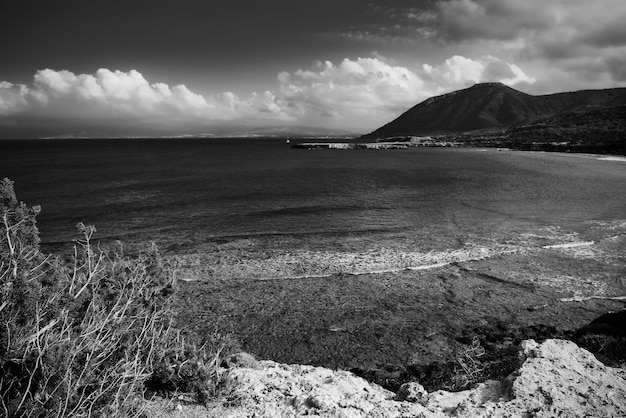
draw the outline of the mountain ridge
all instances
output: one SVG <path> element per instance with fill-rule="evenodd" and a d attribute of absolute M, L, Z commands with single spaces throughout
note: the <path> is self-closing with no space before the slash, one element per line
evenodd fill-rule
<path fill-rule="evenodd" d="M 563 92 L 535 96 L 522 92 L 500 83 L 480 83 L 468 88 L 429 98 L 411 108 L 395 119 L 361 138 L 366 139 L 373 139 L 400 136 L 411 136 L 445 134 L 504 128 L 517 125 L 530 124 L 562 113 L 593 108 L 605 108 L 626 105 L 626 88 L 617 88 Z"/>

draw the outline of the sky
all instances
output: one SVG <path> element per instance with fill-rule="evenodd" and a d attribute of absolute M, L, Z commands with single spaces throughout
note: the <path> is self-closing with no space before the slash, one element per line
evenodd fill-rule
<path fill-rule="evenodd" d="M 231 0 L 220 2 L 205 0 L 131 0 L 38 2 L 23 0 L 3 3 L 0 30 L 0 138 L 55 136 L 151 136 L 226 132 L 230 129 L 268 126 L 307 126 L 365 133 L 383 125 L 425 99 L 483 82 L 500 82 L 530 94 L 626 86 L 626 0 L 270 0 Z"/>

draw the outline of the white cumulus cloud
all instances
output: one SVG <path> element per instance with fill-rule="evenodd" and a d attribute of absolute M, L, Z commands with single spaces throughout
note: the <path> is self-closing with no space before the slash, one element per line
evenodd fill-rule
<path fill-rule="evenodd" d="M 347 123 L 362 119 L 369 125 L 383 123 L 419 102 L 434 95 L 466 87 L 479 82 L 501 82 L 511 86 L 532 84 L 535 80 L 524 73 L 521 68 L 492 56 L 484 56 L 477 59 L 472 59 L 456 55 L 437 65 L 422 64 L 421 68 L 411 69 L 403 66 L 391 65 L 377 58 L 359 58 L 355 60 L 345 59 L 337 65 L 329 61 L 318 62 L 313 69 L 279 73 L 278 79 L 280 84 L 279 91 L 286 101 L 294 104 L 299 110 L 302 117 L 344 119 Z"/>
<path fill-rule="evenodd" d="M 94 74 L 75 74 L 71 71 L 46 69 L 40 70 L 35 74 L 32 86 L 16 85 L 6 82 L 0 82 L 0 113 L 5 115 L 24 112 L 40 116 L 49 116 L 75 118 L 103 118 L 116 117 L 139 118 L 170 118 L 196 120 L 229 120 L 245 117 L 254 118 L 268 116 L 277 119 L 290 117 L 271 94 L 253 95 L 246 99 L 241 99 L 233 93 L 227 92 L 207 97 L 193 92 L 184 85 L 170 86 L 164 83 L 149 83 L 139 71 L 113 71 L 102 68 Z"/>
<path fill-rule="evenodd" d="M 210 127 L 212 122 L 239 122 L 246 121 L 277 124 L 288 122 L 309 125 L 370 129 L 387 122 L 415 104 L 431 96 L 486 81 L 498 81 L 513 85 L 535 82 L 518 67 L 491 56 L 474 59 L 456 55 L 437 65 L 424 64 L 415 68 L 389 64 L 382 57 L 370 58 L 345 59 L 337 64 L 327 61 L 315 63 L 312 68 L 279 73 L 277 79 L 278 85 L 273 89 L 243 97 L 227 92 L 206 96 L 193 92 L 184 85 L 170 86 L 161 82 L 151 83 L 136 69 L 127 72 L 100 69 L 93 74 L 76 74 L 70 71 L 46 69 L 37 71 L 31 86 L 0 82 L 0 116 L 8 117 L 18 115 L 25 119 L 38 117 L 47 120 L 84 121 L 97 120 L 136 120 L 163 126 L 168 123 L 178 126 Z"/>
<path fill-rule="evenodd" d="M 309 70 L 298 70 L 292 73 L 282 72 L 278 77 L 280 84 L 279 93 L 305 111 L 319 111 L 339 115 L 346 113 L 366 115 L 388 109 L 395 109 L 419 99 L 423 86 L 423 82 L 416 73 L 404 67 L 390 65 L 376 58 L 359 58 L 355 60 L 345 59 L 337 65 L 329 61 L 317 62 L 314 68 Z"/>
<path fill-rule="evenodd" d="M 440 90 L 443 88 L 448 89 L 452 86 L 455 89 L 481 82 L 500 82 L 512 86 L 533 84 L 536 80 L 525 74 L 521 68 L 514 64 L 508 63 L 498 58 L 489 55 L 483 56 L 477 59 L 470 59 L 459 55 L 455 55 L 440 65 L 433 67 L 424 63 L 423 68 L 424 72 L 430 77 L 435 87 Z"/>
<path fill-rule="evenodd" d="M 556 24 L 557 17 L 553 7 L 554 3 L 563 3 L 562 0 L 553 1 L 547 0 L 449 0 L 436 3 L 436 9 L 439 15 L 438 19 L 439 29 L 442 35 L 451 40 L 466 40 L 480 38 L 504 40 L 510 40 L 537 30 L 544 30 Z"/>
<path fill-rule="evenodd" d="M 27 86 L 19 84 L 15 84 L 5 81 L 0 81 L 0 116 L 7 115 L 18 112 L 25 108 L 28 104 L 26 98 L 28 95 L 28 90 Z"/>

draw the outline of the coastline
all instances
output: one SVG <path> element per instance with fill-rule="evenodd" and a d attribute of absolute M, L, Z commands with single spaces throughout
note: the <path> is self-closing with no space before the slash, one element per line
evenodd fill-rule
<path fill-rule="evenodd" d="M 506 142 L 491 144 L 483 144 L 481 143 L 473 144 L 461 141 L 442 139 L 427 137 L 427 140 L 416 139 L 410 139 L 395 141 L 388 139 L 382 139 L 375 142 L 302 142 L 291 145 L 292 149 L 304 149 L 313 150 L 317 149 L 338 150 L 399 150 L 413 148 L 472 148 L 484 150 L 511 151 L 516 151 L 578 155 L 601 156 L 607 156 L 616 158 L 607 161 L 626 161 L 626 152 L 622 151 L 616 153 L 612 147 L 605 152 L 589 152 L 589 147 L 572 145 L 564 145 L 560 143 L 545 143 L 533 144 L 533 146 L 520 146 Z"/>
<path fill-rule="evenodd" d="M 586 252 L 592 257 L 605 257 L 603 242 L 619 239 L 626 233 L 626 219 L 610 222 L 596 222 L 587 226 L 588 231 L 581 233 L 554 227 L 546 227 L 509 237 L 476 238 L 466 237 L 461 245 L 434 248 L 412 247 L 410 243 L 396 244 L 391 240 L 383 242 L 339 250 L 328 248 L 295 248 L 289 246 L 298 245 L 289 241 L 271 248 L 266 246 L 266 239 L 250 237 L 235 238 L 227 243 L 209 248 L 202 252 L 176 256 L 181 269 L 180 279 L 185 281 L 210 280 L 284 280 L 326 278 L 336 275 L 358 275 L 394 273 L 435 269 L 458 263 L 468 263 L 510 255 L 536 255 L 551 250 L 582 255 Z"/>
<path fill-rule="evenodd" d="M 626 289 L 622 276 L 626 263 L 623 250 L 626 246 L 626 222 L 594 223 L 595 236 L 581 236 L 565 231 L 548 230 L 520 237 L 517 245 L 500 246 L 498 251 L 431 252 L 428 261 L 421 252 L 422 264 L 400 266 L 396 268 L 375 268 L 379 259 L 406 261 L 418 255 L 395 251 L 368 254 L 292 253 L 288 258 L 265 254 L 263 260 L 244 260 L 234 257 L 236 263 L 211 272 L 200 273 L 190 265 L 182 289 L 181 304 L 186 307 L 179 319 L 190 332 L 201 335 L 212 332 L 205 324 L 218 324 L 218 329 L 239 339 L 243 349 L 263 360 L 310 365 L 351 371 L 390 390 L 396 390 L 402 383 L 415 379 L 432 389 L 437 387 L 437 376 L 452 369 L 456 352 L 464 347 L 475 337 L 480 339 L 493 366 L 493 378 L 508 374 L 516 353 L 515 348 L 523 339 L 572 338 L 574 331 L 603 313 L 624 309 Z M 308 260 L 310 268 L 325 268 L 313 261 L 326 260 L 327 267 L 343 260 L 343 269 L 322 273 L 288 274 L 298 258 Z M 358 260 L 360 264 L 349 264 L 347 260 Z"/>
<path fill-rule="evenodd" d="M 350 258 L 360 259 L 360 263 L 356 265 L 339 260 L 337 256 L 330 253 L 318 253 L 310 252 L 291 254 L 281 260 L 264 260 L 258 264 L 253 261 L 249 265 L 237 267 L 232 265 L 223 266 L 223 270 L 204 271 L 204 278 L 199 277 L 194 268 L 188 268 L 186 272 L 182 273 L 178 280 L 189 282 L 215 277 L 256 280 L 289 280 L 327 278 L 338 275 L 376 275 L 406 271 L 418 271 L 435 269 L 459 263 L 474 262 L 515 253 L 524 254 L 536 253 L 542 250 L 561 249 L 565 250 L 592 246 L 597 243 L 593 241 L 572 241 L 568 242 L 531 247 L 515 246 L 502 246 L 502 248 L 492 249 L 481 247 L 440 252 L 416 253 L 392 252 L 379 256 L 373 256 L 372 260 L 368 260 L 368 254 L 360 253 L 351 256 Z M 327 264 L 320 268 L 329 272 L 323 273 L 315 273 L 315 267 L 311 267 L 314 271 L 307 274 L 292 275 L 284 272 L 289 271 L 289 266 L 302 260 L 321 259 L 327 260 Z M 371 265 L 376 265 L 381 257 L 398 266 L 394 267 L 376 269 Z M 407 259 L 419 260 L 423 262 L 415 265 L 407 265 Z M 185 271 L 185 257 L 181 257 L 183 271 Z M 392 259 L 401 260 L 393 263 Z M 239 265 L 246 263 L 240 260 Z"/>

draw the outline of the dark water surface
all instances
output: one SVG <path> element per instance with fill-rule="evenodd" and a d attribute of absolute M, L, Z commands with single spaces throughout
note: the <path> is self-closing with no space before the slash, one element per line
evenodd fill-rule
<path fill-rule="evenodd" d="M 544 226 L 559 226 L 574 229 L 592 220 L 612 221 L 626 218 L 626 162 L 598 160 L 597 156 L 565 154 L 531 153 L 471 149 L 416 148 L 405 150 L 295 150 L 282 140 L 238 139 L 126 139 L 122 140 L 50 140 L 0 141 L 0 176 L 13 179 L 18 197 L 30 205 L 41 204 L 42 212 L 38 219 L 43 243 L 52 247 L 72 242 L 78 221 L 96 225 L 99 239 L 133 242 L 154 241 L 168 252 L 199 252 L 205 244 L 246 238 L 271 239 L 278 237 L 306 240 L 307 245 L 322 247 L 340 242 L 351 248 L 367 247 L 371 243 L 386 241 L 402 246 L 421 246 L 427 249 L 453 245 L 472 236 L 506 236 Z"/>

